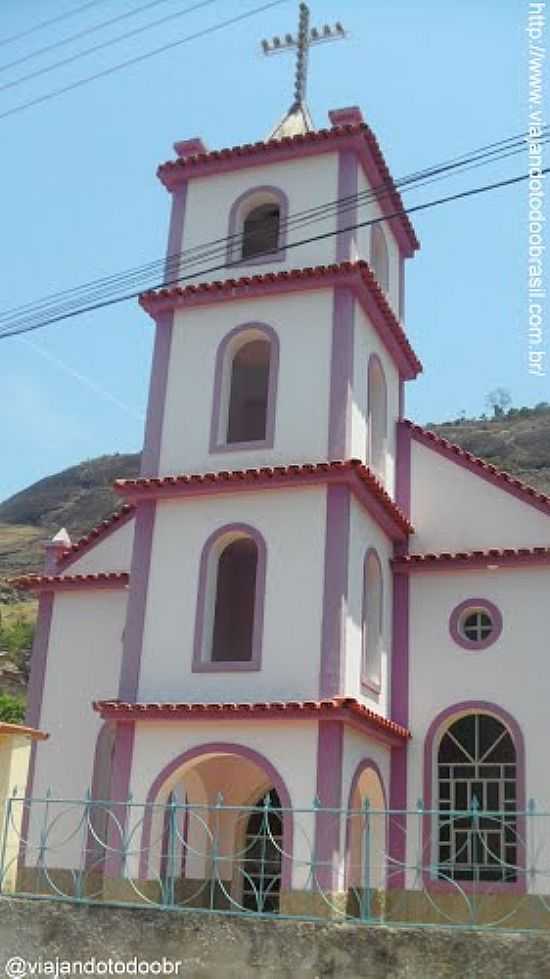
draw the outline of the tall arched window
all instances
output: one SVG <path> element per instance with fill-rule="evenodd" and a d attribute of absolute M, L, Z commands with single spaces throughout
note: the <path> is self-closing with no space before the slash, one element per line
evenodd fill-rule
<path fill-rule="evenodd" d="M 365 558 L 364 567 L 363 594 L 362 653 L 362 683 L 376 692 L 380 691 L 382 676 L 382 635 L 383 613 L 383 583 L 381 563 L 377 553 L 374 549 L 369 549 Z"/>
<path fill-rule="evenodd" d="M 227 444 L 265 440 L 266 432 L 270 368 L 270 344 L 268 338 L 251 340 L 239 348 L 233 359 L 231 373 L 227 429 Z"/>
<path fill-rule="evenodd" d="M 279 351 L 278 337 L 272 327 L 265 324 L 247 324 L 235 328 L 223 340 L 218 349 L 216 360 L 210 445 L 210 452 L 233 450 L 243 448 L 272 448 L 275 429 L 275 409 Z"/>
<path fill-rule="evenodd" d="M 516 749 L 509 729 L 493 715 L 484 713 L 471 713 L 456 719 L 445 731 L 440 742 L 437 757 L 437 784 L 439 820 L 438 837 L 438 866 L 440 878 L 461 881 L 514 882 L 517 878 L 519 840 L 517 829 L 517 768 Z"/>
<path fill-rule="evenodd" d="M 266 203 L 255 207 L 246 217 L 243 223 L 241 254 L 241 259 L 247 259 L 261 255 L 268 255 L 276 251 L 279 243 L 280 211 L 278 204 L 274 203 Z"/>
<path fill-rule="evenodd" d="M 244 669 L 251 670 L 260 668 L 260 663 L 266 564 L 266 550 L 264 538 L 255 529 L 244 524 L 230 524 L 213 533 L 204 546 L 200 562 L 193 661 L 193 671 L 223 671 Z"/>
<path fill-rule="evenodd" d="M 243 537 L 228 544 L 219 556 L 218 563 L 212 646 L 212 662 L 226 661 L 237 662 L 250 660 L 252 656 L 254 614 L 258 553 L 256 544 L 251 538 Z"/>
<path fill-rule="evenodd" d="M 369 360 L 368 369 L 368 434 L 367 461 L 369 465 L 384 483 L 386 478 L 387 419 L 387 392 L 385 376 L 381 362 L 377 354 L 372 354 Z"/>
<path fill-rule="evenodd" d="M 371 236 L 371 265 L 379 285 L 386 294 L 389 288 L 389 260 L 386 239 L 382 226 L 379 224 L 372 225 Z"/>

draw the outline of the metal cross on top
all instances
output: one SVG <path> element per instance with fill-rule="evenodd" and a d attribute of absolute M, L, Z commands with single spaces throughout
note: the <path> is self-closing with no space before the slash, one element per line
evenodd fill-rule
<path fill-rule="evenodd" d="M 310 12 L 307 4 L 302 2 L 299 6 L 299 21 L 297 37 L 287 33 L 283 38 L 275 36 L 271 42 L 263 39 L 262 46 L 264 54 L 268 55 L 280 53 L 288 50 L 297 49 L 294 97 L 294 108 L 305 104 L 309 48 L 314 45 L 346 38 L 346 32 L 339 21 L 332 28 L 325 24 L 321 30 L 309 27 L 310 17 Z"/>

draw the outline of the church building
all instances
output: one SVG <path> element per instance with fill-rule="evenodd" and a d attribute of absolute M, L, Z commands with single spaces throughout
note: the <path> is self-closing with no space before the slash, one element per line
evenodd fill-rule
<path fill-rule="evenodd" d="M 256 806 L 267 796 L 277 811 L 282 863 L 277 889 L 288 901 L 308 888 L 302 870 L 313 847 L 320 885 L 328 894 L 344 890 L 350 839 L 343 822 L 326 813 L 368 806 L 395 814 L 379 823 L 379 886 L 402 887 L 417 844 L 405 811 L 480 809 L 477 835 L 462 824 L 430 834 L 426 862 L 445 868 L 445 881 L 467 890 L 473 879 L 493 889 L 528 890 L 527 850 L 520 821 L 531 797 L 543 808 L 550 806 L 546 766 L 550 499 L 406 418 L 405 391 L 423 368 L 406 334 L 406 269 L 420 246 L 377 139 L 357 106 L 331 110 L 327 127 L 315 129 L 301 97 L 265 141 L 213 151 L 198 136 L 175 142 L 175 158 L 159 167 L 157 175 L 172 200 L 164 287 L 140 296 L 141 313 L 155 321 L 155 336 L 141 475 L 115 482 L 122 508 L 76 544 L 62 532 L 48 544 L 45 572 L 18 580 L 39 595 L 39 620 L 33 655 L 27 723 L 51 736 L 34 748 L 27 797 L 106 800 L 123 810 L 126 800 L 145 807 L 127 875 L 143 882 L 158 876 L 163 807 L 175 798 L 191 806 Z M 205 875 L 195 849 L 185 865 L 187 878 Z M 509 813 L 493 831 L 483 811 Z M 113 879 L 122 872 L 112 853 L 104 871 Z M 35 834 L 31 804 L 26 814 L 26 834 Z"/>

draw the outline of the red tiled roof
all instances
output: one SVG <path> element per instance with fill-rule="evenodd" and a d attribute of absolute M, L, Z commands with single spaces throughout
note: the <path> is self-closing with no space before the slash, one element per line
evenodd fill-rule
<path fill-rule="evenodd" d="M 37 729 L 23 725 L 4 722 L 0 722 L 0 735 L 16 735 L 29 737 L 33 740 L 45 740 L 49 738 L 49 734 L 43 732 Z"/>
<path fill-rule="evenodd" d="M 367 124 L 362 123 L 334 127 L 288 137 L 205 152 L 161 164 L 157 170 L 157 175 L 166 188 L 172 191 L 182 179 L 203 175 L 238 164 L 243 165 L 247 163 L 252 166 L 262 163 L 266 157 L 281 159 L 291 158 L 298 151 L 311 153 L 335 150 L 346 140 L 369 158 L 379 178 L 374 186 L 384 186 L 384 195 L 381 199 L 382 208 L 390 213 L 404 211 L 402 199 L 396 187 L 378 142 L 373 132 Z M 407 215 L 402 213 L 398 220 L 409 247 L 411 254 L 420 247 L 413 227 Z"/>
<path fill-rule="evenodd" d="M 410 429 L 414 438 L 457 462 L 465 466 L 494 484 L 542 510 L 550 514 L 550 497 L 480 458 L 437 434 L 424 428 L 409 420 L 404 420 L 403 424 Z"/>
<path fill-rule="evenodd" d="M 550 565 L 550 547 L 535 547 L 533 548 L 511 548 L 476 550 L 452 553 L 448 552 L 400 555 L 393 558 L 391 564 L 397 572 L 420 571 L 438 571 L 446 569 L 458 571 L 464 566 L 468 570 L 475 568 L 487 568 L 523 565 Z"/>
<path fill-rule="evenodd" d="M 58 589 L 74 589 L 84 587 L 125 587 L 129 581 L 129 574 L 125 572 L 98 572 L 94 573 L 69 575 L 44 575 L 30 574 L 9 579 L 11 586 L 20 590 L 43 591 Z"/>
<path fill-rule="evenodd" d="M 422 370 L 422 366 L 413 349 L 402 326 L 393 311 L 367 262 L 361 261 L 350 262 L 253 275 L 162 289 L 143 293 L 139 299 L 140 305 L 152 316 L 176 308 L 199 305 L 215 300 L 226 301 L 253 298 L 279 291 L 326 288 L 331 286 L 348 284 L 358 290 L 359 298 L 369 302 L 369 310 L 375 317 L 373 324 L 391 354 L 396 357 L 405 376 L 412 379 Z"/>
<path fill-rule="evenodd" d="M 372 471 L 359 460 L 353 459 L 345 461 L 337 461 L 254 468 L 243 470 L 210 472 L 203 474 L 187 474 L 117 480 L 114 485 L 116 491 L 135 500 L 145 494 L 152 496 L 194 495 L 216 491 L 240 491 L 245 483 L 252 489 L 274 489 L 295 484 L 320 483 L 344 481 L 368 491 L 368 496 L 378 504 L 402 534 L 412 533 L 413 529 L 406 516 L 392 499 Z M 363 501 L 368 504 L 366 496 Z"/>
<path fill-rule="evenodd" d="M 78 540 L 70 545 L 63 553 L 58 563 L 58 567 L 63 569 L 70 565 L 73 561 L 82 556 L 87 550 L 113 531 L 124 524 L 133 514 L 135 508 L 129 504 L 124 504 L 121 508 L 92 529 Z"/>
<path fill-rule="evenodd" d="M 293 719 L 307 717 L 344 719 L 347 715 L 387 735 L 402 739 L 410 738 L 410 732 L 403 726 L 372 711 L 354 698 L 338 697 L 332 699 L 318 700 L 231 703 L 147 702 L 132 703 L 115 700 L 94 701 L 93 708 L 105 717 L 160 720 L 173 719 L 210 719 L 214 716 L 227 715 L 235 719 L 260 719 L 268 715 L 270 719 L 275 718 Z"/>

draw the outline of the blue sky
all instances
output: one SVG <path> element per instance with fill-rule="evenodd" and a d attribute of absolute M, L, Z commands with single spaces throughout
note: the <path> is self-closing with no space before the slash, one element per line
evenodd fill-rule
<path fill-rule="evenodd" d="M 173 141 L 200 135 L 211 148 L 261 139 L 291 102 L 293 65 L 287 55 L 265 60 L 260 53 L 259 39 L 294 29 L 297 3 L 291 2 L 0 121 L 2 136 L 0 311 L 160 257 L 165 249 L 170 198 L 155 177 L 156 164 L 171 157 Z M 342 20 L 351 39 L 311 52 L 309 102 L 317 126 L 326 125 L 328 109 L 358 104 L 377 135 L 395 178 L 525 130 L 527 117 L 526 1 L 510 0 L 481 4 L 476 0 L 367 0 L 311 0 L 312 24 Z M 529 376 L 526 364 L 526 188 L 522 185 L 423 213 L 413 219 L 423 247 L 407 269 L 406 327 L 424 366 L 424 376 L 408 386 L 407 413 L 421 423 L 483 412 L 487 392 L 499 385 L 509 389 L 516 406 L 550 399 L 550 379 Z M 96 455 L 137 450 L 141 445 L 152 342 L 152 323 L 132 301 L 32 333 L 25 339 L 4 339 L 0 345 L 3 418 L 0 428 L 0 500 L 48 474 Z M 0 112 L 121 61 L 258 6 L 261 0 L 223 0 L 1 94 Z M 103 0 L 87 12 L 0 49 L 0 66 L 73 32 L 141 5 L 140 0 Z M 168 0 L 155 9 L 0 75 L 0 84 L 114 35 L 189 6 L 192 0 Z M 75 0 L 4 0 L 2 7 L 4 37 L 80 5 Z M 522 172 L 527 162 L 522 156 L 407 194 L 406 203 L 411 204 Z"/>

